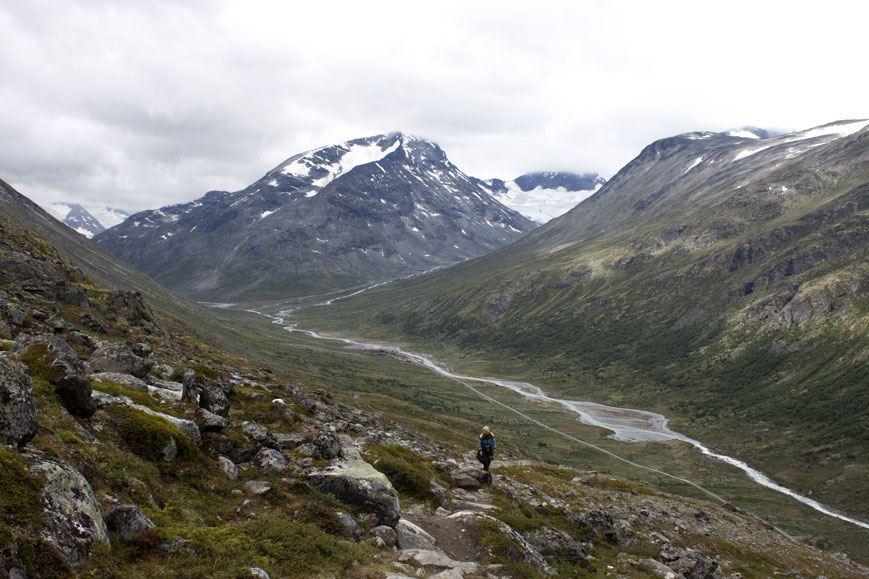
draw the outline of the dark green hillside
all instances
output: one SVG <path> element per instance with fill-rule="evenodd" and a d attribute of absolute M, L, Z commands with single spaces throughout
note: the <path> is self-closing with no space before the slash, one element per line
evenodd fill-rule
<path fill-rule="evenodd" d="M 869 265 L 869 130 L 833 140 L 768 139 L 766 148 L 747 156 L 738 154 L 758 144 L 719 135 L 706 138 L 676 137 L 650 145 L 592 198 L 518 242 L 481 259 L 414 280 L 366 292 L 330 307 L 298 312 L 301 324 L 413 343 L 463 366 L 501 376 L 526 377 L 557 395 L 660 410 L 673 418 L 676 428 L 746 460 L 780 480 L 855 515 L 869 517 L 869 505 L 859 499 L 869 468 Z"/>

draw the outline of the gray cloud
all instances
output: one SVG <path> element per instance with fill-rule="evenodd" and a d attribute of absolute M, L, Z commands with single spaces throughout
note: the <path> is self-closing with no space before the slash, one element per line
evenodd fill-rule
<path fill-rule="evenodd" d="M 292 154 L 318 146 L 385 131 L 403 130 L 436 140 L 459 167 L 474 176 L 512 178 L 525 171 L 557 169 L 600 172 L 609 177 L 654 139 L 692 130 L 720 130 L 748 124 L 795 130 L 839 119 L 869 117 L 864 102 L 868 82 L 862 73 L 862 25 L 869 11 L 858 3 L 833 1 L 809 9 L 790 2 L 732 2 L 717 8 L 694 2 L 620 2 L 598 7 L 572 1 L 514 2 L 363 2 L 293 3 L 246 0 L 118 3 L 83 0 L 59 3 L 35 0 L 0 6 L 0 76 L 0 176 L 39 202 L 62 200 L 139 210 L 194 199 L 210 189 L 241 189 Z"/>

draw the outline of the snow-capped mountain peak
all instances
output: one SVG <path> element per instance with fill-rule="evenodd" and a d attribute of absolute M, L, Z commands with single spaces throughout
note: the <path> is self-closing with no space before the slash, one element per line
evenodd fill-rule
<path fill-rule="evenodd" d="M 43 206 L 47 211 L 59 220 L 89 239 L 106 229 L 123 221 L 128 216 L 126 212 L 108 207 L 100 207 L 88 209 L 77 203 L 54 202 Z"/>

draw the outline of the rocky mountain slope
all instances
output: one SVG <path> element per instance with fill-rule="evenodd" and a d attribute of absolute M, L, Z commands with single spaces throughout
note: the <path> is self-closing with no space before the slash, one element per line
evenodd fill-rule
<path fill-rule="evenodd" d="M 503 206 L 451 163 L 436 144 L 398 132 L 342 143 L 293 156 L 246 189 L 233 193 L 211 192 L 191 203 L 142 212 L 96 237 L 97 243 L 171 289 L 202 298 L 230 301 L 247 297 L 281 296 L 317 293 L 385 280 L 463 261 L 514 241 L 535 227 L 530 220 Z"/>
<path fill-rule="evenodd" d="M 135 292 L 98 286 L 65 253 L 24 225 L 0 215 L 0 433 L 6 446 L 0 447 L 0 568 L 5 576 L 270 577 L 344 576 L 349 577 L 518 577 L 612 573 L 627 577 L 719 577 L 788 575 L 862 577 L 867 569 L 788 538 L 737 509 L 668 496 L 613 477 L 534 463 L 523 448 L 502 437 L 493 473 L 487 477 L 459 444 L 429 438 L 380 415 L 379 404 L 355 408 L 336 399 L 305 368 L 290 379 L 196 340 L 192 329 L 152 308 Z M 476 424 L 452 420 L 460 438 L 471 439 Z M 7 210 L 23 201 L 7 189 L 2 199 Z M 434 417 L 416 409 L 413 419 L 432 424 Z M 37 216 L 31 207 L 13 208 Z"/>
<path fill-rule="evenodd" d="M 541 224 L 565 213 L 596 192 L 607 180 L 595 173 L 578 174 L 567 172 L 537 172 L 522 175 L 511 181 L 506 182 L 499 179 L 479 181 L 480 185 L 502 203 Z"/>
<path fill-rule="evenodd" d="M 303 326 L 413 343 L 430 352 L 448 342 L 453 352 L 478 353 L 455 361 L 456 366 L 487 363 L 491 374 L 529 376 L 552 395 L 660 411 L 671 418 L 676 429 L 744 460 L 789 486 L 864 519 L 869 515 L 861 491 L 869 466 L 866 426 L 869 422 L 869 311 L 866 304 L 869 293 L 869 121 L 845 121 L 805 131 L 765 138 L 693 132 L 652 143 L 587 201 L 508 247 L 469 263 L 334 303 L 330 308 L 297 313 Z"/>

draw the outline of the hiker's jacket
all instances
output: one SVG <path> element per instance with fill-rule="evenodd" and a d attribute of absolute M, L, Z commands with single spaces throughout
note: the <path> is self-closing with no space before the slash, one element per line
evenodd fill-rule
<path fill-rule="evenodd" d="M 478 451 L 483 451 L 486 455 L 491 455 L 496 447 L 496 443 L 495 438 L 493 434 L 489 433 L 487 437 L 481 433 L 478 440 Z"/>

